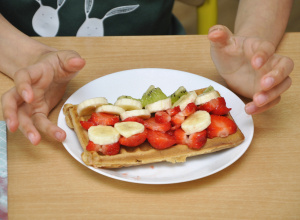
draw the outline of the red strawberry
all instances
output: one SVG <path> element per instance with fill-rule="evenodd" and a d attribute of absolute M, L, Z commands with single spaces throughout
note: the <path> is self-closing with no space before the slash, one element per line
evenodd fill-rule
<path fill-rule="evenodd" d="M 111 126 L 118 122 L 119 122 L 119 116 L 105 113 L 92 113 L 91 120 L 97 125 L 111 125 Z"/>
<path fill-rule="evenodd" d="M 160 112 L 156 112 L 155 115 L 155 121 L 158 123 L 166 123 L 171 121 L 171 117 L 167 112 L 163 111 L 158 111 Z"/>
<path fill-rule="evenodd" d="M 144 132 L 133 135 L 127 138 L 122 136 L 121 138 L 120 136 L 119 143 L 122 145 L 130 147 L 135 147 L 145 142 L 145 141 L 147 137 L 147 129 L 145 129 Z"/>
<path fill-rule="evenodd" d="M 95 125 L 95 123 L 91 121 L 80 121 L 81 126 L 86 130 L 88 130 L 90 127 Z"/>
<path fill-rule="evenodd" d="M 173 116 L 172 115 L 171 121 L 172 125 L 178 128 L 178 126 L 179 128 L 185 119 L 185 117 L 182 112 L 179 112 L 179 113 Z"/>
<path fill-rule="evenodd" d="M 120 144 L 121 143 L 117 142 L 113 144 L 103 145 L 102 144 L 102 148 L 99 150 L 105 155 L 115 155 L 119 153 L 120 149 Z"/>
<path fill-rule="evenodd" d="M 176 106 L 176 107 L 166 110 L 166 111 L 171 117 L 175 115 L 181 111 L 179 106 Z"/>
<path fill-rule="evenodd" d="M 196 111 L 197 107 L 195 103 L 189 103 L 182 112 L 183 115 L 187 117 L 188 116 L 192 114 Z"/>
<path fill-rule="evenodd" d="M 101 147 L 101 145 L 97 144 L 93 143 L 95 142 L 89 141 L 87 147 L 86 145 L 86 150 L 89 151 L 96 151 L 96 152 L 100 151 Z"/>
<path fill-rule="evenodd" d="M 169 134 L 157 131 L 149 130 L 148 129 L 148 133 L 147 137 L 148 141 L 151 145 L 153 147 L 160 150 L 168 148 L 176 144 L 176 140 L 174 136 Z"/>
<path fill-rule="evenodd" d="M 169 130 L 170 130 L 171 126 L 171 123 L 170 122 L 162 123 L 157 123 L 154 117 L 151 118 L 144 121 L 146 122 L 144 124 L 146 128 L 156 131 L 165 132 Z"/>
<path fill-rule="evenodd" d="M 179 144 L 187 145 L 188 141 L 188 138 L 185 132 L 180 128 L 178 129 L 176 129 L 174 133 L 175 139 L 176 139 L 176 143 Z"/>
<path fill-rule="evenodd" d="M 237 126 L 234 121 L 224 116 L 212 115 L 211 116 L 211 123 L 208 127 L 207 130 L 207 134 L 208 138 L 221 137 L 226 137 L 231 134 L 235 133 L 237 130 Z"/>
<path fill-rule="evenodd" d="M 204 110 L 212 114 L 219 115 L 224 115 L 228 114 L 228 113 L 231 109 L 232 108 L 228 108 L 227 109 L 225 99 L 223 97 L 219 97 L 214 99 L 213 99 L 208 102 L 207 102 L 203 104 L 198 107 L 198 110 Z"/>
<path fill-rule="evenodd" d="M 189 134 L 188 146 L 189 148 L 194 149 L 198 149 L 202 148 L 205 144 L 207 140 L 207 132 L 206 130 L 202 130 L 204 131 L 194 133 L 190 135 Z"/>
<path fill-rule="evenodd" d="M 133 117 L 129 117 L 123 120 L 124 122 L 129 121 L 137 122 L 143 124 L 144 124 L 144 119 L 140 118 L 142 117 L 135 116 L 131 116 Z"/>

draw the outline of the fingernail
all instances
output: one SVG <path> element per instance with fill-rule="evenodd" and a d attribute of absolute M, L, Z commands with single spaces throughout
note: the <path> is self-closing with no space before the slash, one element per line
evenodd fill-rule
<path fill-rule="evenodd" d="M 255 101 L 257 101 L 255 102 L 259 105 L 262 105 L 267 102 L 267 96 L 262 94 L 261 94 L 257 96 Z"/>
<path fill-rule="evenodd" d="M 60 133 L 62 132 L 57 132 L 56 131 L 55 136 L 58 141 L 61 141 L 62 140 L 62 136 L 64 136 Z"/>
<path fill-rule="evenodd" d="M 28 99 L 28 94 L 26 90 L 23 90 L 22 92 L 22 96 L 25 101 L 29 100 Z"/>
<path fill-rule="evenodd" d="M 35 136 L 33 133 L 28 133 L 28 138 L 32 144 L 34 144 L 34 140 Z"/>
<path fill-rule="evenodd" d="M 255 59 L 255 64 L 256 68 L 260 68 L 261 67 L 263 63 L 263 59 L 259 57 Z"/>
<path fill-rule="evenodd" d="M 257 107 L 253 104 L 249 104 L 245 106 L 245 110 L 247 114 L 253 114 L 255 112 L 256 108 Z"/>
<path fill-rule="evenodd" d="M 272 86 L 274 82 L 274 78 L 272 77 L 267 77 L 264 81 L 264 85 L 265 89 L 269 89 L 271 86 L 272 88 Z"/>

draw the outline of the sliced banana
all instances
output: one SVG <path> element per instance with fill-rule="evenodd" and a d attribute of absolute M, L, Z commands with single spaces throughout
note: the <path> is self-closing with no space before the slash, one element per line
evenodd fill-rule
<path fill-rule="evenodd" d="M 208 127 L 211 123 L 211 119 L 210 114 L 206 111 L 197 111 L 191 115 L 181 124 L 181 128 L 184 130 L 187 135 L 193 134 L 193 133 L 202 131 Z"/>
<path fill-rule="evenodd" d="M 142 109 L 142 103 L 138 100 L 127 98 L 121 98 L 117 100 L 114 104 L 116 106 L 118 106 L 126 110 L 126 111 L 131 110 Z"/>
<path fill-rule="evenodd" d="M 88 129 L 88 134 L 89 140 L 90 140 L 96 144 L 103 145 L 111 144 L 115 143 L 119 141 L 120 135 L 118 131 L 113 127 L 111 126 L 107 126 L 100 125 L 96 126 L 93 126 Z"/>
<path fill-rule="evenodd" d="M 171 98 L 167 98 L 167 99 L 160 100 L 150 104 L 146 105 L 145 108 L 146 109 L 151 113 L 152 113 L 165 110 L 170 109 L 172 107 L 172 103 Z"/>
<path fill-rule="evenodd" d="M 186 106 L 190 103 L 195 102 L 197 95 L 195 91 L 191 91 L 184 95 L 179 98 L 180 99 L 176 101 L 173 105 L 173 107 L 179 106 L 181 110 L 181 111 L 185 109 Z"/>
<path fill-rule="evenodd" d="M 198 95 L 195 101 L 196 106 L 197 105 L 200 105 L 210 101 L 210 100 L 220 97 L 217 91 L 214 90 L 212 91 Z"/>
<path fill-rule="evenodd" d="M 144 118 L 142 119 L 147 119 L 151 117 L 151 113 L 146 109 L 137 109 L 139 110 L 135 110 L 127 111 L 124 112 L 120 115 L 121 119 L 121 120 L 125 120 L 127 118 L 136 116 L 139 117 Z"/>
<path fill-rule="evenodd" d="M 114 125 L 114 128 L 123 136 L 127 138 L 133 135 L 138 134 L 144 132 L 145 127 L 144 126 L 143 124 L 137 122 L 133 122 L 129 121 L 131 122 L 119 122 Z"/>
<path fill-rule="evenodd" d="M 96 97 L 98 98 L 94 98 L 88 99 L 80 103 L 77 107 L 77 112 L 79 116 L 89 115 L 93 112 L 94 112 L 96 108 L 102 105 L 108 104 L 108 102 L 106 98 L 102 97 Z"/>
<path fill-rule="evenodd" d="M 123 114 L 122 113 L 126 111 L 122 108 L 118 106 L 110 105 L 103 105 L 101 106 L 97 108 L 96 108 L 95 112 L 100 112 L 112 114 L 117 115 Z"/>

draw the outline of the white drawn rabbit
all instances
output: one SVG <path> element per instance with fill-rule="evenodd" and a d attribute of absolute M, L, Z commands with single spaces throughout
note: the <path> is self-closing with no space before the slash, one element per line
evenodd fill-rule
<path fill-rule="evenodd" d="M 41 1 L 42 0 L 36 0 L 40 5 L 40 7 L 33 16 L 32 23 L 33 28 L 36 33 L 43 37 L 52 37 L 56 36 L 57 33 L 60 25 L 58 13 L 59 9 L 62 7 L 66 0 L 57 0 L 57 8 L 55 9 L 49 6 L 44 6 Z"/>
<path fill-rule="evenodd" d="M 133 5 L 117 7 L 112 9 L 106 13 L 102 19 L 94 18 L 89 18 L 89 13 L 90 13 L 93 6 L 93 0 L 85 0 L 85 7 L 86 19 L 77 32 L 77 37 L 84 36 L 104 36 L 104 30 L 103 23 L 106 18 L 116 15 L 121 14 L 129 13 L 133 11 L 139 7 L 139 5 Z"/>

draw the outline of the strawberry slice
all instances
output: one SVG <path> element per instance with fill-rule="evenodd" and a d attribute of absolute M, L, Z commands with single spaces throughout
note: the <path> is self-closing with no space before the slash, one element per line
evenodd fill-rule
<path fill-rule="evenodd" d="M 151 117 L 153 118 L 146 119 L 144 124 L 146 128 L 147 128 L 154 131 L 166 132 L 166 131 L 170 130 L 171 126 L 171 123 L 170 122 L 162 123 L 157 123 L 155 119 L 155 117 Z"/>
<path fill-rule="evenodd" d="M 184 131 L 180 128 L 179 128 L 174 131 L 174 135 L 176 140 L 176 143 L 179 144 L 187 145 L 188 141 L 188 137 Z"/>
<path fill-rule="evenodd" d="M 120 149 L 120 144 L 121 143 L 117 142 L 113 144 L 103 145 L 102 144 L 102 148 L 99 150 L 105 155 L 115 155 L 119 153 Z"/>
<path fill-rule="evenodd" d="M 129 147 L 135 147 L 145 142 L 147 138 L 147 129 L 145 129 L 144 132 L 133 135 L 127 138 L 122 136 L 121 138 L 120 136 L 119 143 L 122 145 Z"/>
<path fill-rule="evenodd" d="M 160 132 L 158 131 L 148 130 L 147 140 L 151 145 L 153 147 L 160 150 L 168 148 L 177 143 L 176 142 L 175 136 L 171 135 L 167 133 Z"/>
<path fill-rule="evenodd" d="M 221 137 L 226 137 L 231 134 L 235 133 L 237 130 L 237 126 L 234 121 L 224 116 L 212 115 L 211 116 L 211 124 L 208 126 L 207 131 L 207 136 L 208 138 Z"/>
<path fill-rule="evenodd" d="M 123 120 L 124 122 L 129 121 L 137 122 L 143 124 L 144 126 L 144 119 L 140 118 L 142 117 L 135 116 L 131 116 L 133 117 L 129 117 Z"/>
<path fill-rule="evenodd" d="M 176 106 L 176 107 L 166 110 L 166 111 L 171 117 L 175 115 L 181 111 L 180 108 L 180 106 Z"/>
<path fill-rule="evenodd" d="M 97 125 L 108 125 L 112 126 L 116 123 L 120 121 L 119 116 L 106 113 L 99 112 L 101 113 L 92 113 L 91 117 L 91 121 L 95 123 Z"/>
<path fill-rule="evenodd" d="M 228 108 L 227 109 L 225 99 L 223 97 L 220 97 L 213 99 L 208 102 L 205 103 L 199 106 L 198 105 L 198 110 L 204 110 L 212 114 L 219 115 L 224 115 L 228 114 L 231 109 L 232 108 Z"/>
<path fill-rule="evenodd" d="M 89 120 L 87 121 L 80 121 L 81 126 L 86 130 L 88 130 L 90 127 L 95 125 L 95 123 Z"/>
<path fill-rule="evenodd" d="M 180 127 L 183 122 L 185 119 L 185 117 L 182 112 L 179 112 L 179 113 L 173 116 L 172 116 L 171 120 L 172 126 L 174 126 L 176 128 Z"/>
<path fill-rule="evenodd" d="M 187 117 L 188 116 L 194 113 L 197 109 L 197 108 L 196 104 L 192 102 L 193 103 L 189 103 L 182 112 L 183 115 Z"/>
<path fill-rule="evenodd" d="M 167 123 L 171 121 L 171 117 L 167 112 L 163 111 L 158 111 L 160 112 L 156 112 L 155 115 L 155 121 L 158 123 Z"/>
<path fill-rule="evenodd" d="M 93 143 L 95 142 L 89 141 L 87 147 L 86 145 L 86 150 L 89 151 L 96 151 L 96 152 L 100 151 L 101 147 L 101 145 L 97 144 Z"/>
<path fill-rule="evenodd" d="M 189 136 L 188 144 L 187 144 L 189 148 L 194 149 L 199 149 L 203 147 L 207 141 L 207 132 L 206 130 L 202 130 L 204 131 L 194 133 L 190 135 Z"/>

